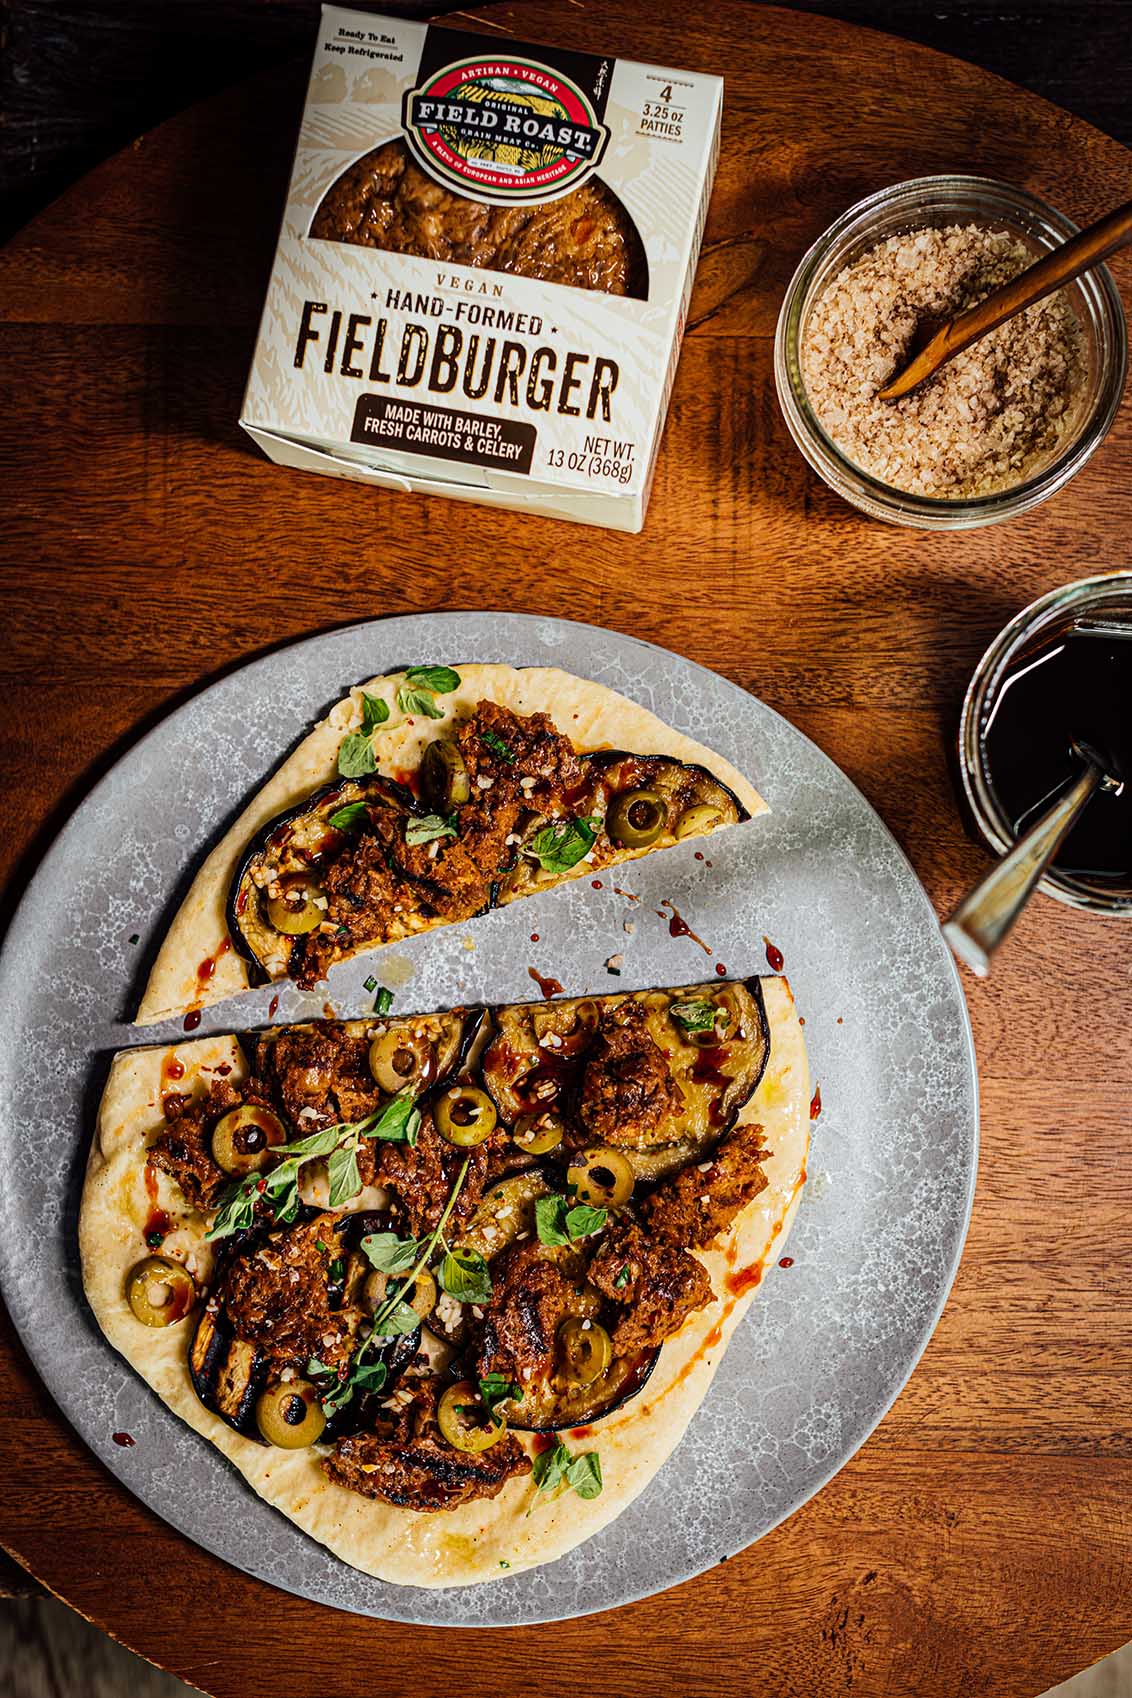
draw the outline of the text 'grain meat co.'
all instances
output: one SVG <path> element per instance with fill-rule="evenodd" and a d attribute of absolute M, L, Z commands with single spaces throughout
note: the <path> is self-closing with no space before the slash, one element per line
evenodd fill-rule
<path fill-rule="evenodd" d="M 443 494 L 629 530 L 640 530 L 678 354 L 717 154 L 722 82 L 576 51 L 524 44 L 327 7 L 323 16 L 292 179 L 241 421 L 272 458 L 283 464 L 429 494 Z M 680 123 L 658 135 L 654 117 L 674 81 L 680 84 Z"/>

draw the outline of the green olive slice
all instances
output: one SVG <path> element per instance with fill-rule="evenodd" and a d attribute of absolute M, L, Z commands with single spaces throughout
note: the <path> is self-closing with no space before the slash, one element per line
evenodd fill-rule
<path fill-rule="evenodd" d="M 606 1146 L 592 1146 L 579 1154 L 568 1169 L 567 1178 L 568 1187 L 578 1201 L 594 1206 L 618 1208 L 630 1198 L 634 1183 L 633 1168 L 622 1153 Z"/>
<path fill-rule="evenodd" d="M 137 1320 L 149 1327 L 163 1327 L 181 1321 L 192 1307 L 196 1293 L 194 1282 L 186 1267 L 166 1257 L 150 1256 L 135 1264 L 127 1278 L 126 1293 L 130 1308 Z"/>
<path fill-rule="evenodd" d="M 318 1400 L 318 1394 L 309 1383 L 298 1379 L 288 1382 L 279 1382 L 261 1393 L 256 1404 L 256 1420 L 260 1433 L 269 1444 L 285 1449 L 300 1449 L 315 1443 L 321 1436 L 326 1424 L 326 1417 Z"/>
<path fill-rule="evenodd" d="M 639 848 L 648 846 L 660 836 L 667 822 L 667 805 L 656 790 L 641 788 L 622 792 L 613 797 L 605 815 L 605 828 L 610 838 L 621 847 Z"/>
<path fill-rule="evenodd" d="M 244 1104 L 224 1115 L 213 1129 L 211 1147 L 213 1159 L 224 1172 L 233 1176 L 240 1176 L 263 1169 L 269 1164 L 271 1147 L 286 1143 L 286 1131 L 279 1117 L 267 1108 L 252 1104 Z"/>
<path fill-rule="evenodd" d="M 675 836 L 679 840 L 708 832 L 721 823 L 722 815 L 718 807 L 710 804 L 696 804 L 686 809 L 679 817 L 675 826 Z"/>
<path fill-rule="evenodd" d="M 506 1420 L 497 1413 L 494 1420 L 489 1418 L 473 1384 L 468 1381 L 461 1381 L 449 1387 L 442 1396 L 437 1407 L 437 1421 L 444 1439 L 456 1449 L 471 1453 L 481 1452 L 491 1447 L 506 1434 Z"/>
<path fill-rule="evenodd" d="M 394 1095 L 407 1088 L 417 1095 L 432 1082 L 436 1072 L 436 1048 L 425 1036 L 403 1029 L 393 1028 L 374 1038 L 370 1045 L 368 1058 L 370 1071 L 377 1085 L 385 1092 Z"/>
<path fill-rule="evenodd" d="M 601 1377 L 609 1367 L 613 1357 L 612 1341 L 608 1332 L 597 1323 L 574 1316 L 566 1319 L 559 1328 L 556 1337 L 556 1351 L 560 1372 L 569 1384 L 588 1386 Z"/>
<path fill-rule="evenodd" d="M 564 1126 L 560 1117 L 550 1110 L 523 1115 L 517 1122 L 512 1136 L 516 1145 L 527 1154 L 544 1155 L 561 1144 L 564 1134 Z"/>
<path fill-rule="evenodd" d="M 446 813 L 468 801 L 470 794 L 470 778 L 462 755 L 456 744 L 448 739 L 440 738 L 429 744 L 425 751 L 420 768 L 420 782 L 422 795 L 425 801 L 438 812 Z"/>
<path fill-rule="evenodd" d="M 281 893 L 266 900 L 266 917 L 277 931 L 289 936 L 303 935 L 316 929 L 325 917 L 325 897 L 320 885 L 301 874 L 281 881 Z"/>
<path fill-rule="evenodd" d="M 497 1120 L 497 1111 L 490 1097 L 481 1089 L 468 1085 L 460 1085 L 444 1091 L 436 1102 L 433 1112 L 436 1126 L 442 1138 L 454 1145 L 462 1147 L 475 1146 L 485 1141 L 494 1130 Z"/>
<path fill-rule="evenodd" d="M 390 1275 L 376 1269 L 369 1273 L 363 1287 L 363 1300 L 372 1311 L 376 1311 L 385 1301 L 392 1287 L 398 1291 L 401 1301 L 406 1302 L 424 1322 L 435 1308 L 438 1298 L 438 1288 L 434 1276 L 426 1269 L 421 1269 L 417 1274 L 411 1288 L 403 1293 L 404 1276 Z"/>

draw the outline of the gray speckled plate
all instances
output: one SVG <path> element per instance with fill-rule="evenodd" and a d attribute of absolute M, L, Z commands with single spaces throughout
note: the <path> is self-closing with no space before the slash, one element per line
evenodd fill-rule
<path fill-rule="evenodd" d="M 11 927 L 0 968 L 0 1274 L 8 1307 L 36 1366 L 69 1420 L 109 1468 L 156 1513 L 220 1557 L 271 1584 L 354 1612 L 432 1625 L 520 1625 L 591 1612 L 662 1590 L 737 1552 L 789 1515 L 853 1454 L 892 1402 L 918 1359 L 949 1290 L 967 1227 L 977 1160 L 977 1087 L 969 1025 L 958 978 L 923 890 L 882 822 L 840 771 L 789 724 L 730 682 L 661 649 L 591 626 L 513 615 L 464 613 L 391 619 L 326 634 L 254 662 L 180 708 L 132 749 L 80 807 L 49 852 Z M 83 1300 L 75 1246 L 78 1191 L 115 1022 L 132 1015 L 145 967 L 206 847 L 290 745 L 351 683 L 401 664 L 478 659 L 557 665 L 617 688 L 731 759 L 769 799 L 772 816 L 712 839 L 710 869 L 684 846 L 626 869 L 626 886 L 671 897 L 732 970 L 748 969 L 765 932 L 784 952 L 825 1106 L 814 1130 L 809 1182 L 789 1246 L 795 1265 L 766 1279 L 675 1459 L 608 1530 L 548 1567 L 476 1587 L 431 1592 L 382 1584 L 348 1568 L 254 1496 L 217 1453 L 169 1413 L 103 1340 Z M 583 882 L 473 923 L 483 946 L 458 958 L 447 945 L 418 960 L 411 1001 L 424 1008 L 489 987 L 494 950 L 541 933 L 539 966 L 571 983 L 572 951 L 593 988 L 615 989 L 599 962 L 623 949 L 629 981 L 675 983 L 705 976 L 705 955 L 638 904 L 633 936 L 623 933 L 624 901 Z M 113 1445 L 116 1430 L 134 1435 L 134 1449 Z"/>

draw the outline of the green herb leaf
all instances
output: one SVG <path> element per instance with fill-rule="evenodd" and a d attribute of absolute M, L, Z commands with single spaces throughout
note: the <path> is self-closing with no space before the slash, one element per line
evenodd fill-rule
<path fill-rule="evenodd" d="M 338 1144 L 347 1131 L 353 1130 L 352 1125 L 342 1123 L 314 1132 L 306 1137 L 274 1148 L 272 1154 L 297 1156 L 303 1159 L 311 1159 L 329 1154 Z"/>
<path fill-rule="evenodd" d="M 377 980 L 371 975 L 366 978 L 363 982 L 363 987 L 366 991 L 371 993 L 377 989 Z"/>
<path fill-rule="evenodd" d="M 450 668 L 443 666 L 409 668 L 406 672 L 405 677 L 408 684 L 439 694 L 449 693 L 458 688 L 461 682 L 460 675 Z"/>
<path fill-rule="evenodd" d="M 418 714 L 431 719 L 440 719 L 444 717 L 444 710 L 438 706 L 433 695 L 425 691 L 403 686 L 397 691 L 397 704 L 406 715 Z"/>
<path fill-rule="evenodd" d="M 370 735 L 363 732 L 355 732 L 345 735 L 339 748 L 337 769 L 340 776 L 347 777 L 358 777 L 373 773 L 377 768 Z"/>
<path fill-rule="evenodd" d="M 710 1031 L 715 1027 L 723 1010 L 715 1003 L 705 998 L 689 998 L 673 1003 L 670 1008 L 671 1017 L 681 1025 L 688 1033 L 698 1033 Z"/>
<path fill-rule="evenodd" d="M 362 800 L 344 806 L 329 816 L 328 824 L 334 829 L 348 831 L 365 822 L 368 816 L 368 807 Z"/>
<path fill-rule="evenodd" d="M 599 1454 L 594 1450 L 575 1457 L 564 1472 L 565 1481 L 577 1494 L 580 1498 L 588 1500 L 595 1498 L 602 1493 L 603 1484 Z"/>
<path fill-rule="evenodd" d="M 256 1204 L 259 1198 L 258 1185 L 258 1175 L 253 1174 L 238 1183 L 223 1199 L 212 1226 L 205 1235 L 206 1241 L 213 1241 L 246 1229 L 253 1224 Z"/>
<path fill-rule="evenodd" d="M 559 1196 L 554 1195 L 537 1199 L 535 1203 L 536 1232 L 541 1243 L 551 1247 L 563 1246 L 570 1242 L 566 1227 L 566 1200 Z"/>
<path fill-rule="evenodd" d="M 407 1272 L 413 1267 L 420 1253 L 422 1242 L 415 1239 L 400 1239 L 392 1232 L 371 1233 L 362 1238 L 360 1247 L 374 1269 L 390 1274 L 399 1274 Z"/>
<path fill-rule="evenodd" d="M 362 1189 L 356 1148 L 350 1144 L 335 1149 L 330 1154 L 328 1164 L 329 1194 L 329 1207 L 336 1208 L 356 1197 Z"/>
<path fill-rule="evenodd" d="M 306 1365 L 305 1371 L 309 1376 L 316 1377 L 334 1372 L 329 1366 L 316 1357 L 312 1356 L 308 1361 Z"/>
<path fill-rule="evenodd" d="M 385 1362 L 361 1362 L 351 1371 L 350 1380 L 355 1389 L 359 1391 L 376 1392 L 382 1389 L 385 1383 L 388 1371 Z"/>
<path fill-rule="evenodd" d="M 461 1248 L 448 1251 L 441 1263 L 438 1273 L 438 1281 L 442 1290 L 460 1302 L 479 1304 L 489 1302 L 492 1292 L 491 1278 L 485 1259 L 477 1251 Z"/>
<path fill-rule="evenodd" d="M 523 1394 L 521 1387 L 501 1374 L 492 1372 L 479 1379 L 478 1386 L 483 1403 L 495 1426 L 502 1424 L 496 1417 L 496 1410 L 499 1404 L 506 1401 L 521 1402 Z"/>
<path fill-rule="evenodd" d="M 553 1195 L 535 1200 L 536 1235 L 543 1244 L 554 1247 L 570 1244 L 601 1230 L 609 1217 L 605 1209 L 579 1204 L 570 1207 L 563 1196 Z"/>
<path fill-rule="evenodd" d="M 491 750 L 502 759 L 513 764 L 516 759 L 515 753 L 505 741 L 497 734 L 490 730 L 485 730 L 480 733 L 481 741 Z"/>
<path fill-rule="evenodd" d="M 539 861 L 543 870 L 553 873 L 567 872 L 581 861 L 596 841 L 596 833 L 589 819 L 580 818 L 549 825 L 536 832 L 525 849 Z"/>
<path fill-rule="evenodd" d="M 548 1492 L 553 1491 L 562 1483 L 565 1469 L 570 1459 L 570 1454 L 563 1442 L 558 1440 L 553 1448 L 542 1452 L 533 1459 L 532 1478 L 537 1489 Z"/>
<path fill-rule="evenodd" d="M 564 1484 L 574 1489 L 581 1498 L 590 1499 L 600 1495 L 603 1485 L 598 1452 L 586 1452 L 574 1457 L 560 1438 L 551 1450 L 542 1453 L 533 1460 L 532 1477 L 537 1488 L 549 1493 Z"/>
<path fill-rule="evenodd" d="M 384 1338 L 399 1336 L 413 1331 L 420 1325 L 421 1319 L 417 1312 L 406 1302 L 400 1301 L 388 1312 L 383 1312 L 375 1321 L 374 1332 L 377 1337 Z"/>
<path fill-rule="evenodd" d="M 628 1264 L 624 1264 L 613 1281 L 614 1288 L 619 1290 L 623 1289 L 628 1284 L 630 1276 L 630 1270 Z"/>
<path fill-rule="evenodd" d="M 571 1241 L 577 1241 L 601 1231 L 607 1222 L 608 1213 L 605 1208 L 579 1204 L 569 1209 L 565 1217 L 565 1227 Z"/>
<path fill-rule="evenodd" d="M 369 733 L 388 721 L 390 714 L 390 709 L 384 699 L 362 692 L 363 731 Z"/>
<path fill-rule="evenodd" d="M 455 815 L 445 816 L 431 814 L 423 816 L 412 816 L 406 822 L 405 839 L 407 846 L 416 846 L 447 837 L 457 837 Z"/>
<path fill-rule="evenodd" d="M 403 1091 L 388 1102 L 379 1114 L 360 1124 L 360 1129 L 365 1137 L 387 1141 L 415 1144 L 421 1121 L 420 1115 L 414 1106 L 414 1100 L 411 1092 Z"/>
<path fill-rule="evenodd" d="M 393 993 L 389 988 L 383 986 L 378 992 L 374 1005 L 374 1014 L 380 1016 L 384 1016 L 388 1014 L 392 1006 L 393 1000 Z M 367 985 L 366 989 L 372 989 L 373 985 Z"/>

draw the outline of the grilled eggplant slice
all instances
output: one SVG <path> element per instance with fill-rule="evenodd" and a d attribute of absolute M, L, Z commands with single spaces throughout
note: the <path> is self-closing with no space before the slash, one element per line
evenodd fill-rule
<path fill-rule="evenodd" d="M 582 789 L 571 799 L 575 818 L 600 823 L 589 860 L 580 860 L 571 872 L 546 871 L 532 851 L 533 841 L 548 822 L 535 814 L 524 825 L 522 846 L 495 889 L 495 905 L 501 905 L 580 874 L 636 858 L 640 855 L 748 818 L 748 813 L 734 793 L 703 766 L 657 755 L 646 756 L 605 749 L 583 757 L 585 777 Z"/>
<path fill-rule="evenodd" d="M 511 1431 L 554 1432 L 592 1423 L 613 1413 L 640 1392 L 655 1368 L 661 1352 L 659 1347 L 631 1358 L 614 1356 L 603 1373 L 588 1384 L 572 1378 L 558 1367 L 548 1380 L 532 1382 L 524 1390 L 524 1396 L 509 1415 L 508 1426 Z"/>
<path fill-rule="evenodd" d="M 556 1188 L 541 1168 L 533 1166 L 521 1172 L 511 1174 L 488 1187 L 467 1226 L 460 1235 L 459 1248 L 474 1250 L 490 1264 L 493 1257 L 523 1234 L 533 1236 L 535 1229 L 534 1205 L 537 1199 L 550 1195 Z M 460 1349 L 467 1343 L 471 1318 L 470 1307 L 443 1293 L 427 1322 L 430 1330 L 453 1347 Z"/>
<path fill-rule="evenodd" d="M 553 1113 L 565 1126 L 564 1153 L 607 1141 L 594 1135 L 584 1119 L 587 1086 L 586 1063 L 599 1039 L 602 1017 L 630 1002 L 642 1006 L 648 1039 L 664 1057 L 676 1091 L 658 1124 L 645 1126 L 638 1135 L 628 1123 L 619 1147 L 639 1181 L 654 1181 L 698 1159 L 718 1141 L 756 1090 L 769 1057 L 769 1032 L 758 978 L 628 995 L 509 1006 L 495 1011 L 495 1033 L 482 1055 L 482 1083 L 495 1102 L 501 1123 L 515 1128 L 537 1112 Z"/>
<path fill-rule="evenodd" d="M 284 1233 L 253 1231 L 234 1241 L 218 1268 L 212 1293 L 197 1323 L 188 1358 L 191 1382 L 202 1403 L 244 1436 L 265 1443 L 256 1409 L 262 1396 L 286 1370 L 296 1373 L 296 1363 L 282 1359 L 269 1347 L 240 1336 L 223 1296 L 227 1276 L 240 1258 L 257 1256 L 267 1242 L 278 1242 Z M 314 1210 L 304 1209 L 298 1221 L 283 1232 L 317 1232 L 327 1258 L 327 1308 L 351 1335 L 364 1326 L 365 1310 L 357 1301 L 369 1267 L 358 1246 L 366 1232 L 386 1229 L 389 1217 L 372 1210 L 333 1219 Z M 400 1373 L 415 1357 L 420 1345 L 420 1328 L 392 1339 L 381 1351 L 370 1352 L 373 1360 L 385 1362 L 388 1374 L 381 1394 L 385 1397 Z M 355 1428 L 367 1415 L 368 1394 L 351 1401 L 325 1424 L 327 1442 Z M 281 1282 L 279 1310 L 285 1312 L 290 1291 Z"/>
<path fill-rule="evenodd" d="M 268 822 L 247 846 L 230 888 L 227 909 L 228 931 L 234 946 L 252 968 L 253 983 L 287 976 L 294 937 L 300 924 L 307 930 L 306 917 L 284 922 L 285 930 L 273 922 L 268 904 L 285 902 L 289 891 L 297 914 L 306 916 L 300 896 L 319 904 L 318 883 L 320 870 L 343 846 L 350 834 L 365 831 L 366 817 L 362 810 L 390 809 L 395 815 L 407 817 L 420 809 L 410 790 L 379 774 L 364 778 L 338 780 Z M 407 935 L 419 927 L 418 916 L 404 915 L 402 924 L 390 931 L 390 937 Z"/>

